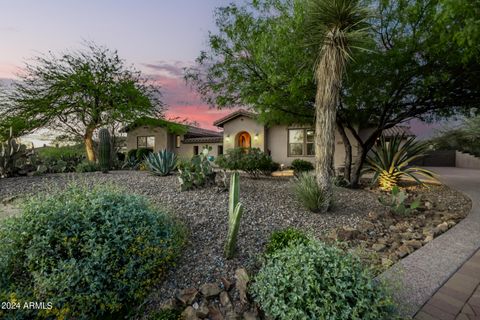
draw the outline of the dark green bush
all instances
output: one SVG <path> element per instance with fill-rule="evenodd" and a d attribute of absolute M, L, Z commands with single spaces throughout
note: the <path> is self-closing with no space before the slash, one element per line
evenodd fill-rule
<path fill-rule="evenodd" d="M 137 161 L 143 162 L 148 155 L 154 151 L 152 149 L 144 148 L 138 148 L 136 152 L 136 157 Z"/>
<path fill-rule="evenodd" d="M 132 149 L 128 151 L 127 155 L 127 159 L 134 160 L 138 159 L 137 158 L 137 149 Z"/>
<path fill-rule="evenodd" d="M 297 173 L 314 170 L 314 167 L 312 163 L 308 161 L 300 159 L 294 159 L 291 164 L 291 168 Z"/>
<path fill-rule="evenodd" d="M 359 260 L 335 247 L 331 247 L 317 241 L 312 240 L 307 243 L 302 243 L 279 250 L 268 256 L 265 264 L 254 279 L 251 290 L 255 300 L 267 315 L 277 320 L 306 319 L 360 319 L 365 320 L 372 319 L 393 319 L 394 306 L 391 298 L 383 286 L 373 280 L 369 272 L 364 268 Z"/>
<path fill-rule="evenodd" d="M 100 171 L 100 167 L 97 163 L 88 161 L 83 161 L 76 166 L 75 171 L 75 172 L 79 173 L 92 172 Z"/>
<path fill-rule="evenodd" d="M 240 170 L 246 172 L 252 176 L 257 177 L 262 174 L 267 175 L 276 170 L 278 170 L 279 165 L 272 161 L 271 157 L 259 149 L 257 148 L 238 148 L 229 149 L 225 155 L 217 157 L 216 164 L 223 169 L 232 170 Z"/>
<path fill-rule="evenodd" d="M 266 246 L 266 253 L 269 254 L 285 248 L 286 247 L 299 243 L 306 243 L 310 241 L 307 235 L 301 231 L 292 227 L 276 231 L 272 233 Z"/>
<path fill-rule="evenodd" d="M 42 164 L 47 168 L 46 172 L 53 173 L 74 172 L 77 165 L 82 162 L 85 158 L 85 151 L 83 145 L 76 145 L 74 146 L 52 147 L 47 147 L 39 148 L 37 152 L 38 154 L 38 161 Z"/>
<path fill-rule="evenodd" d="M 97 187 L 70 185 L 63 191 L 37 196 L 27 202 L 20 216 L 4 220 L 0 225 L 0 301 L 41 301 L 52 302 L 53 310 L 16 310 L 16 319 L 48 318 L 69 319 L 92 319 L 119 318 L 143 301 L 150 288 L 159 282 L 178 254 L 183 242 L 183 231 L 175 221 L 166 213 L 156 210 L 142 197 L 125 193 L 106 186 Z M 0 319 L 8 311 L 0 310 Z"/>

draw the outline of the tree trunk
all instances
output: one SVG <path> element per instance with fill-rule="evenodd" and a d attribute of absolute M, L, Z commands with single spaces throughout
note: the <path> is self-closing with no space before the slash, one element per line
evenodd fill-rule
<path fill-rule="evenodd" d="M 341 79 L 344 68 L 345 62 L 341 49 L 335 47 L 335 43 L 330 43 L 322 46 L 321 58 L 316 68 L 315 76 L 317 84 L 317 88 L 315 104 L 316 112 L 315 143 L 316 177 L 318 185 L 323 192 L 325 201 L 320 206 L 320 212 L 325 212 L 329 209 L 333 195 L 333 190 L 332 185 L 335 144 L 336 108 L 338 104 L 341 85 Z"/>
<path fill-rule="evenodd" d="M 368 150 L 362 145 L 360 145 L 360 153 L 356 159 L 352 169 L 351 170 L 350 187 L 353 188 L 358 188 L 361 176 L 363 165 L 366 159 L 367 154 L 369 149 Z"/>
<path fill-rule="evenodd" d="M 94 148 L 93 137 L 94 127 L 89 126 L 86 130 L 84 137 L 84 140 L 87 157 L 88 161 L 92 162 L 96 162 L 96 157 Z"/>
<path fill-rule="evenodd" d="M 344 162 L 345 166 L 344 171 L 344 179 L 349 182 L 349 186 L 350 185 L 352 160 L 352 147 L 348 137 L 343 126 L 341 122 L 337 120 L 337 127 L 342 139 L 345 149 L 345 158 Z"/>

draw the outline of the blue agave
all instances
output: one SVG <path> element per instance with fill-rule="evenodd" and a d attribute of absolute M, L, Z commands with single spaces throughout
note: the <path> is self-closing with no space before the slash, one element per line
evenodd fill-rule
<path fill-rule="evenodd" d="M 150 170 L 153 174 L 161 176 L 165 176 L 169 175 L 172 171 L 176 169 L 177 163 L 177 159 L 176 155 L 172 152 L 168 151 L 164 149 L 156 153 L 151 153 L 145 157 L 145 162 Z"/>

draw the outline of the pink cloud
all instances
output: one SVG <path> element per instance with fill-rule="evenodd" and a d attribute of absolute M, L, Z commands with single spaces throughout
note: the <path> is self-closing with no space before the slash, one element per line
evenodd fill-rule
<path fill-rule="evenodd" d="M 177 62 L 170 64 L 163 62 L 157 65 L 143 64 L 149 68 L 158 71 L 147 76 L 155 83 L 161 86 L 161 90 L 163 97 L 163 102 L 167 104 L 166 118 L 179 118 L 198 123 L 199 126 L 207 129 L 218 130 L 218 128 L 213 126 L 213 122 L 231 112 L 231 109 L 223 109 L 221 110 L 213 108 L 205 103 L 195 91 L 186 84 L 183 78 L 177 70 L 185 66 Z M 168 70 L 168 74 L 164 72 Z"/>

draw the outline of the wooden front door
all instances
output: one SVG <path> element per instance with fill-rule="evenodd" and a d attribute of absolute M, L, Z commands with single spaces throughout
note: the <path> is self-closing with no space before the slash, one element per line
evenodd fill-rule
<path fill-rule="evenodd" d="M 251 146 L 251 137 L 249 133 L 247 132 L 240 132 L 238 136 L 238 143 L 237 141 L 238 147 L 246 148 L 250 148 Z"/>

